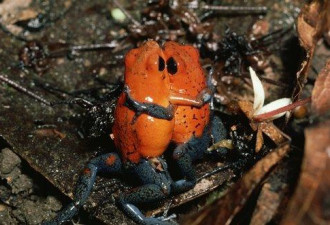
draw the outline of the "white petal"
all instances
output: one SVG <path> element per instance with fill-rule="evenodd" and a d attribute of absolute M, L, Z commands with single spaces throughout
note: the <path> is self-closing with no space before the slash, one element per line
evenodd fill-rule
<path fill-rule="evenodd" d="M 262 84 L 260 80 L 257 76 L 254 70 L 250 67 L 249 68 L 250 74 L 252 82 L 254 94 L 254 105 L 253 107 L 255 111 L 257 111 L 261 109 L 264 103 L 265 95 L 264 90 Z"/>
<path fill-rule="evenodd" d="M 280 108 L 288 105 L 292 103 L 291 99 L 289 98 L 282 98 L 269 103 L 261 108 L 260 110 L 256 111 L 255 110 L 254 116 L 255 116 L 272 111 L 273 111 Z M 275 119 L 280 117 L 284 115 L 287 112 L 285 112 L 277 114 L 270 118 L 268 119 Z"/>

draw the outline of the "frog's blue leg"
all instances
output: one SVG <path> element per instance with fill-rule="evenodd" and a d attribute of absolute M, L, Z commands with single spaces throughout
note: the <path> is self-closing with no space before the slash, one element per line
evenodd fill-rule
<path fill-rule="evenodd" d="M 226 138 L 227 132 L 220 118 L 218 117 L 213 117 L 210 124 L 204 129 L 202 136 L 198 138 L 194 137 L 186 143 L 177 146 L 174 151 L 173 157 L 177 164 L 184 178 L 172 183 L 172 193 L 180 193 L 188 190 L 194 187 L 197 181 L 197 179 L 194 168 L 192 164 L 195 160 L 202 158 L 204 154 L 208 154 L 207 150 L 212 136 L 214 142 L 217 142 Z"/>
<path fill-rule="evenodd" d="M 158 161 L 156 163 L 149 160 L 142 159 L 139 163 L 135 165 L 130 169 L 134 176 L 140 180 L 143 185 L 128 192 L 121 194 L 116 201 L 119 207 L 132 219 L 139 224 L 152 225 L 156 224 L 163 225 L 169 225 L 174 223 L 170 221 L 165 221 L 169 218 L 158 217 L 160 218 L 149 217 L 145 217 L 136 205 L 141 204 L 154 204 L 166 198 L 171 192 L 171 186 L 172 181 L 168 172 L 166 163 L 161 159 L 156 158 Z"/>
<path fill-rule="evenodd" d="M 79 179 L 75 190 L 74 195 L 73 202 L 68 205 L 58 213 L 58 214 L 53 220 L 43 223 L 45 225 L 55 225 L 63 223 L 63 222 L 71 220 L 73 216 L 74 216 L 78 213 L 79 209 L 86 201 L 89 196 L 94 184 L 97 173 L 101 172 L 108 173 L 117 173 L 121 172 L 122 165 L 121 161 L 119 157 L 116 153 L 109 153 L 97 157 L 91 160 L 83 171 L 83 173 Z"/>

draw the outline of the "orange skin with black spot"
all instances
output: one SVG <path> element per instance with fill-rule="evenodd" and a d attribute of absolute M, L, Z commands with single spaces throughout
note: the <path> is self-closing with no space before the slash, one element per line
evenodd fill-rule
<path fill-rule="evenodd" d="M 132 123 L 135 112 L 124 106 L 126 96 L 123 92 L 119 98 L 115 112 L 115 122 L 113 128 L 114 141 L 117 148 L 121 151 L 122 157 L 124 161 L 130 161 L 136 163 L 142 158 L 158 157 L 164 153 L 172 137 L 174 126 L 174 120 L 167 120 L 155 118 L 144 113 L 138 117 L 135 123 Z M 166 71 L 158 71 L 158 64 L 159 56 L 164 58 L 164 54 L 162 50 L 155 41 L 148 41 L 139 48 L 131 50 L 125 57 L 125 73 L 124 82 L 130 89 L 131 96 L 136 100 L 142 102 L 150 102 L 165 107 L 169 106 L 170 86 L 169 77 Z"/>
<path fill-rule="evenodd" d="M 201 91 L 207 88 L 207 83 L 203 68 L 201 66 L 199 60 L 199 53 L 197 49 L 191 46 L 185 45 L 181 45 L 175 42 L 166 42 L 164 46 L 165 62 L 168 58 L 173 57 L 177 63 L 178 70 L 176 74 L 170 75 L 170 85 L 171 93 L 178 93 L 186 96 L 190 96 L 196 98 Z M 201 107 L 185 106 L 184 102 L 172 100 L 174 101 L 170 102 L 178 106 L 175 113 L 175 125 L 172 137 L 172 141 L 179 144 L 188 142 L 193 137 L 200 137 L 209 121 L 210 117 L 210 109 L 209 104 L 205 104 Z"/>

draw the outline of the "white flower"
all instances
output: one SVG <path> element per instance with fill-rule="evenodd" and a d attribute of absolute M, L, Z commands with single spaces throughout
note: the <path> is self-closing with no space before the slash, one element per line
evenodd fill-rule
<path fill-rule="evenodd" d="M 281 108 L 287 106 L 292 103 L 291 99 L 289 98 L 282 98 L 269 103 L 265 105 L 264 106 L 265 94 L 264 89 L 260 80 L 253 69 L 249 67 L 250 74 L 252 82 L 254 94 L 254 102 L 253 107 L 254 111 L 253 116 L 258 116 Z M 284 115 L 285 115 L 286 111 L 280 113 L 272 115 L 272 116 L 267 118 L 267 120 L 272 120 L 280 117 Z"/>

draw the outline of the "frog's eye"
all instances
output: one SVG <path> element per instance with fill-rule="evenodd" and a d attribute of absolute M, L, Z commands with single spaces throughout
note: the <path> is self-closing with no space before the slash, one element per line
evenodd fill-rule
<path fill-rule="evenodd" d="M 170 57 L 167 61 L 166 63 L 168 72 L 173 75 L 177 73 L 178 68 L 177 67 L 177 63 L 174 59 L 173 57 Z"/>
<path fill-rule="evenodd" d="M 163 71 L 165 68 L 165 62 L 163 58 L 159 56 L 158 69 L 159 71 Z"/>

